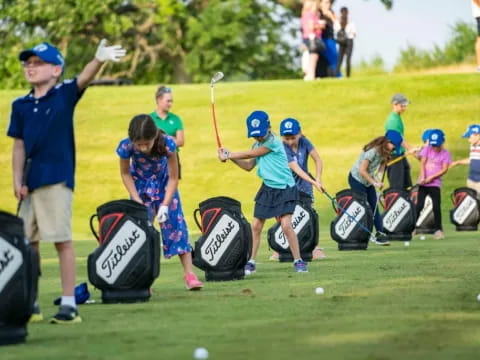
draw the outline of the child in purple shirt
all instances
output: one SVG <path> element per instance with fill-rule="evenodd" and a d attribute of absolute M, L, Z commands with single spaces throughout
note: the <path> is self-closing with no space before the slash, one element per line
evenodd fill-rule
<path fill-rule="evenodd" d="M 434 239 L 438 240 L 444 238 L 441 217 L 441 178 L 447 171 L 452 161 L 449 151 L 443 148 L 443 144 L 445 140 L 445 136 L 442 130 L 438 129 L 432 129 L 428 136 L 428 145 L 423 148 L 419 154 L 421 158 L 420 174 L 417 183 L 419 184 L 417 214 L 417 219 L 424 205 L 426 196 L 430 196 L 432 200 L 435 225 Z"/>

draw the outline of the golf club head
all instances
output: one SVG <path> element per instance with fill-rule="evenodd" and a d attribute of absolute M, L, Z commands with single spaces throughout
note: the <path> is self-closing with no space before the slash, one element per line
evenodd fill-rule
<path fill-rule="evenodd" d="M 211 82 L 212 84 L 217 82 L 223 78 L 224 76 L 223 72 L 218 72 L 216 73 L 215 73 L 211 80 Z"/>

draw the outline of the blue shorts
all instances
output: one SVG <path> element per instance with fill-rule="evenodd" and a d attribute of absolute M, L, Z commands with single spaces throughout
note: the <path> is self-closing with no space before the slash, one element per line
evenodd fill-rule
<path fill-rule="evenodd" d="M 266 219 L 293 213 L 297 202 L 299 198 L 298 192 L 295 186 L 284 189 L 280 189 L 272 188 L 264 184 L 263 183 L 255 198 L 254 218 Z"/>
<path fill-rule="evenodd" d="M 477 34 L 480 38 L 480 17 L 478 17 L 476 18 L 477 24 Z"/>

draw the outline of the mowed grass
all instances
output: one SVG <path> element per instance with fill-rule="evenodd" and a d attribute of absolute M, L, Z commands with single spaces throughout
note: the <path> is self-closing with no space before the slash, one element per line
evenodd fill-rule
<path fill-rule="evenodd" d="M 62 328 L 45 323 L 29 326 L 28 345 L 0 349 L 0 359 L 66 358 L 117 359 L 143 358 L 190 359 L 196 347 L 203 346 L 210 350 L 210 359 L 302 359 L 317 358 L 342 359 L 475 359 L 480 351 L 480 303 L 475 300 L 479 292 L 479 232 L 457 233 L 448 222 L 449 196 L 453 189 L 465 185 L 467 167 L 453 169 L 444 177 L 443 204 L 447 239 L 440 241 L 414 241 L 408 249 L 399 242 L 388 248 L 371 247 L 362 252 L 338 252 L 327 230 L 334 215 L 326 198 L 318 193 L 315 205 L 320 212 L 321 243 L 329 258 L 312 263 L 308 274 L 294 274 L 290 264 L 268 263 L 267 243 L 263 241 L 259 258 L 258 273 L 242 281 L 206 284 L 204 291 L 192 294 L 184 290 L 180 266 L 177 259 L 162 262 L 161 274 L 153 287 L 153 297 L 149 303 L 124 305 L 82 305 L 80 309 L 84 322 L 80 325 Z M 383 133 L 383 124 L 390 110 L 389 99 L 394 92 L 403 92 L 413 101 L 404 117 L 407 141 L 420 145 L 420 135 L 425 128 L 440 127 L 446 132 L 447 146 L 455 159 L 468 156 L 468 143 L 459 137 L 469 123 L 479 122 L 480 83 L 476 74 L 457 75 L 413 75 L 361 77 L 348 80 L 248 82 L 242 83 L 218 83 L 215 88 L 217 116 L 222 143 L 233 151 L 250 149 L 251 141 L 246 138 L 245 119 L 251 110 L 262 109 L 270 114 L 275 132 L 282 118 L 295 117 L 301 121 L 305 133 L 317 147 L 325 164 L 324 182 L 330 194 L 347 187 L 347 174 L 365 143 Z M 88 226 L 88 218 L 101 203 L 127 196 L 120 179 L 115 150 L 119 140 L 125 137 L 129 120 L 136 114 L 153 110 L 154 86 L 90 88 L 76 109 L 77 170 L 74 206 L 74 236 L 78 262 L 78 282 L 87 280 L 86 258 L 96 246 Z M 241 201 L 245 215 L 251 220 L 254 194 L 261 183 L 255 174 L 242 171 L 230 163 L 222 164 L 216 159 L 216 145 L 211 119 L 209 85 L 174 86 L 174 112 L 182 116 L 186 130 L 186 146 L 181 152 L 183 177 L 180 190 L 193 241 L 199 236 L 191 216 L 199 202 L 213 196 L 230 196 Z M 42 245 L 43 275 L 40 281 L 40 303 L 46 316 L 54 313 L 53 299 L 61 292 L 56 255 L 51 245 Z M 11 183 L 11 140 L 3 135 L 0 139 L 0 165 L 5 174 L 0 179 L 0 208 L 14 213 L 16 206 Z M 11 101 L 26 91 L 0 91 L 0 133 L 6 133 Z M 319 296 L 313 291 L 321 285 L 326 295 Z M 411 159 L 414 176 L 418 173 L 418 164 Z M 93 299 L 100 300 L 100 292 L 92 290 Z"/>

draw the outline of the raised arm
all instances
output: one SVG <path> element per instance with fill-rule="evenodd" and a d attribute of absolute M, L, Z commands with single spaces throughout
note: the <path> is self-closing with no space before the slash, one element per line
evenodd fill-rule
<path fill-rule="evenodd" d="M 94 59 L 89 62 L 84 68 L 77 78 L 77 84 L 79 89 L 82 90 L 88 86 L 100 69 L 105 61 L 112 61 L 117 62 L 127 53 L 120 45 L 108 46 L 110 47 L 105 46 L 107 41 L 106 39 L 102 39 L 97 49 Z"/>
<path fill-rule="evenodd" d="M 245 170 L 250 171 L 256 166 L 256 158 L 264 155 L 270 152 L 271 150 L 265 146 L 261 146 L 254 149 L 242 152 L 230 152 L 227 148 L 222 148 L 218 149 L 218 156 L 221 161 L 225 161 L 229 159 L 241 168 Z"/>

